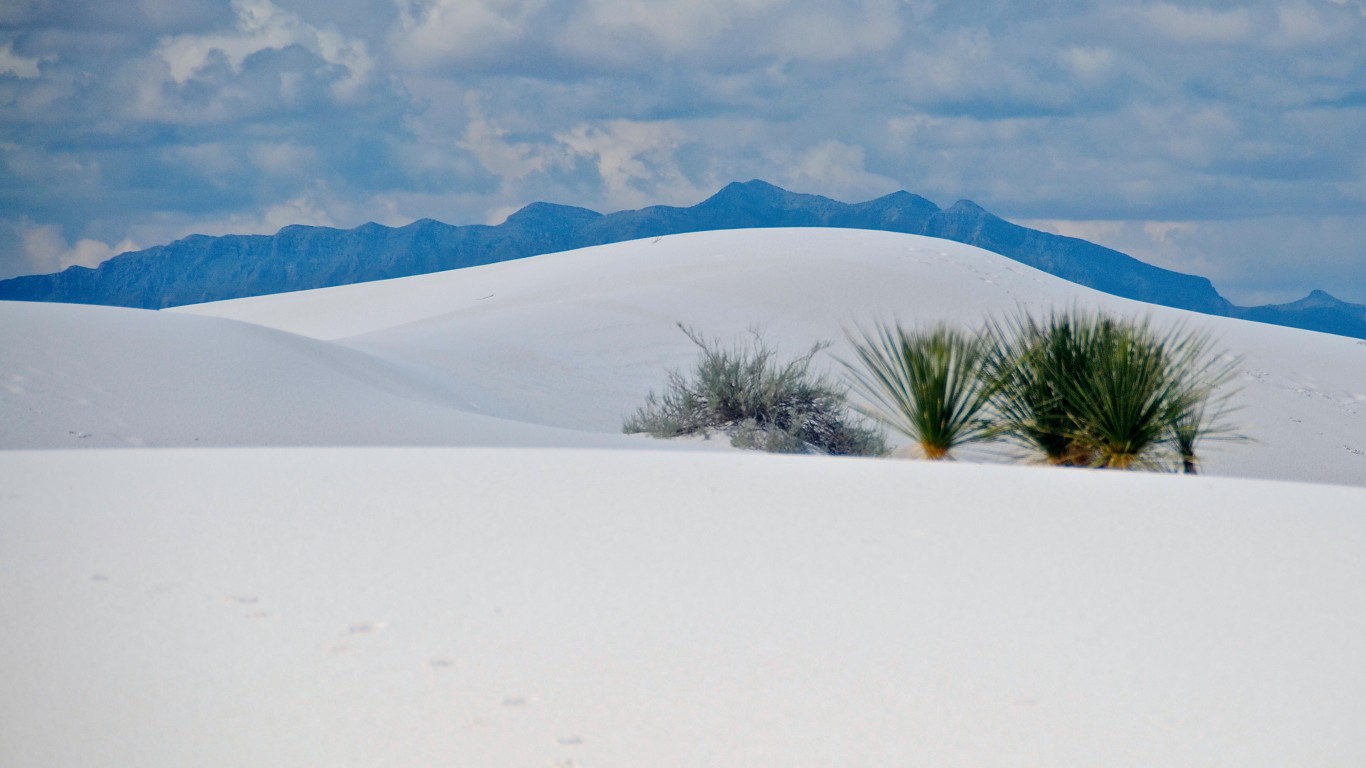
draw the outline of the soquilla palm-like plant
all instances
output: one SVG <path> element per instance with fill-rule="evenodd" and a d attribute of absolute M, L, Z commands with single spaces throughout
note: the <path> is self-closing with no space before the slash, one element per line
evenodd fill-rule
<path fill-rule="evenodd" d="M 1060 379 L 1065 396 L 1073 410 L 1076 442 L 1092 453 L 1094 465 L 1112 468 L 1161 468 L 1177 457 L 1188 468 L 1193 468 L 1196 442 L 1217 428 L 1209 416 L 1221 414 L 1223 399 L 1211 400 L 1217 389 L 1227 382 L 1233 365 L 1214 353 L 1208 336 L 1176 327 L 1163 333 L 1147 321 L 1125 321 L 1098 316 L 1084 324 L 1083 343 L 1091 359 L 1085 375 Z"/>
<path fill-rule="evenodd" d="M 1093 356 L 1087 375 L 1061 381 L 1075 412 L 1077 442 L 1090 449 L 1098 466 L 1121 469 L 1158 466 L 1168 430 L 1182 414 L 1191 412 L 1199 399 L 1194 381 L 1187 375 L 1198 346 L 1186 339 L 1160 338 L 1145 324 L 1133 325 L 1102 321 L 1095 324 L 1087 343 Z"/>
<path fill-rule="evenodd" d="M 897 325 L 879 325 L 872 331 L 859 331 L 857 337 L 850 333 L 859 365 L 845 363 L 857 389 L 872 404 L 859 409 L 866 415 L 913 439 L 927 459 L 945 459 L 958 446 L 991 438 L 994 429 L 984 413 L 991 395 L 991 384 L 983 375 L 988 349 L 987 341 L 941 324 L 922 331 L 909 331 Z"/>
<path fill-rule="evenodd" d="M 1075 415 L 1077 408 L 1070 398 L 1071 391 L 1063 382 L 1089 377 L 1093 361 L 1092 341 L 1098 320 L 1071 313 L 1055 313 L 1041 321 L 1024 314 L 989 324 L 987 334 L 990 341 L 986 373 L 992 384 L 992 402 L 1001 435 L 1041 455 L 1047 463 L 1066 466 L 1089 465 L 1093 459 L 1087 447 L 1078 441 Z"/>
<path fill-rule="evenodd" d="M 1049 463 L 1117 468 L 1161 468 L 1178 459 L 1186 472 L 1196 469 L 1195 444 L 1205 438 L 1237 438 L 1222 422 L 1227 397 L 1214 395 L 1228 381 L 1235 364 L 1213 353 L 1208 337 L 1176 328 L 1162 334 L 1147 321 L 1134 321 L 1074 310 L 1054 313 L 1040 323 L 1026 316 L 992 324 L 993 351 L 989 368 L 994 382 L 994 406 L 1000 420 L 1002 433 L 1041 453 Z"/>
<path fill-rule="evenodd" d="M 1199 474 L 1199 461 L 1196 451 L 1197 444 L 1207 436 L 1207 422 L 1203 405 L 1196 405 L 1186 412 L 1179 415 L 1172 424 L 1172 442 L 1181 460 L 1182 472 L 1186 474 Z"/>
<path fill-rule="evenodd" d="M 1182 473 L 1197 474 L 1200 466 L 1198 446 L 1207 441 L 1243 441 L 1248 439 L 1233 428 L 1226 419 L 1233 409 L 1229 408 L 1230 393 L 1220 393 L 1220 389 L 1231 381 L 1239 360 L 1210 355 L 1198 374 L 1206 391 L 1203 397 L 1196 398 L 1187 409 L 1177 415 L 1171 424 L 1170 437 L 1172 447 L 1179 459 Z"/>

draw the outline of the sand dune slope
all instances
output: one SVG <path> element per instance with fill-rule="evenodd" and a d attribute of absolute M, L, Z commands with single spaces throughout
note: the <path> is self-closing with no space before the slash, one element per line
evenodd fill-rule
<path fill-rule="evenodd" d="M 819 339 L 836 342 L 822 361 L 836 370 L 835 357 L 850 357 L 844 334 L 848 327 L 896 317 L 909 322 L 946 320 L 970 327 L 1020 309 L 1039 314 L 1061 307 L 1100 308 L 1208 332 L 1230 355 L 1240 357 L 1236 423 L 1255 443 L 1208 450 L 1207 469 L 1220 474 L 1366 485 L 1366 343 L 1353 339 L 1197 314 L 1119 299 L 1078 286 L 983 250 L 948 241 L 891 233 L 842 230 L 792 229 L 700 233 L 618 244 L 439 274 L 183 308 L 176 311 L 236 318 L 330 340 L 426 375 L 432 386 L 488 415 L 593 432 L 612 432 L 671 366 L 687 366 L 697 351 L 676 327 L 682 322 L 710 335 L 736 340 L 753 327 L 794 355 Z"/>
<path fill-rule="evenodd" d="M 43 448 L 314 445 L 448 445 L 452 444 L 655 448 L 659 442 L 611 434 L 593 434 L 490 417 L 398 366 L 343 346 L 254 325 L 215 318 L 96 306 L 0 302 L 0 399 L 4 417 L 0 448 Z"/>
<path fill-rule="evenodd" d="M 893 765 L 1218 768 L 1257 765 L 1355 768 L 1366 762 L 1366 663 L 1359 648 L 1366 631 L 1366 489 L 1149 475 L 765 455 L 462 449 L 211 450 L 14 452 L 4 456 L 4 511 L 0 518 L 0 762 L 7 766 L 457 766 L 473 768 Z"/>
<path fill-rule="evenodd" d="M 602 247 L 441 274 L 159 312 L 0 302 L 0 767 L 137 766 L 568 768 L 835 766 L 1234 768 L 1366 766 L 1366 487 L 1366 439 L 1366 346 L 1354 340 L 1155 308 L 1106 297 L 965 245 L 883 232 L 789 230 L 705 233 Z M 1210 332 L 1239 362 L 1238 422 L 1256 441 L 1207 454 L 1208 474 L 1197 477 L 982 464 L 762 455 L 618 434 L 621 417 L 696 351 L 676 325 L 735 340 L 752 328 L 794 355 L 821 338 L 836 342 L 820 363 L 837 372 L 847 326 L 892 318 L 977 325 L 993 314 L 1071 307 L 1105 309 Z"/>

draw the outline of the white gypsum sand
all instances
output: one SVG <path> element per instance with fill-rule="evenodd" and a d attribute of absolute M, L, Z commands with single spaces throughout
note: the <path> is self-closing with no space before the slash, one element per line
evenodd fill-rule
<path fill-rule="evenodd" d="M 175 449 L 6 453 L 0 583 L 5 628 L 0 653 L 0 762 L 8 766 L 292 766 L 458 765 L 466 768 L 901 765 L 952 766 L 1358 766 L 1366 756 L 1366 665 L 1359 648 L 1366 631 L 1366 489 L 1148 474 L 764 455 L 522 449 Z"/>
<path fill-rule="evenodd" d="M 458 407 L 520 421 L 602 433 L 613 433 L 649 390 L 661 386 L 666 367 L 688 367 L 698 351 L 676 327 L 681 321 L 708 336 L 741 341 L 751 327 L 794 356 L 819 339 L 836 342 L 818 361 L 838 372 L 835 358 L 853 359 L 844 330 L 896 317 L 906 323 L 948 321 L 968 327 L 1021 310 L 1041 316 L 1052 309 L 1102 309 L 1209 333 L 1217 346 L 1240 358 L 1231 421 L 1255 442 L 1206 446 L 1203 468 L 1213 474 L 1366 485 L 1366 341 L 1158 307 L 1101 294 L 980 249 L 943 240 L 883 232 L 819 229 L 708 232 L 643 240 L 423 276 L 179 308 L 175 313 L 216 315 L 267 325 L 362 351 L 423 377 Z"/>
<path fill-rule="evenodd" d="M 1356 766 L 1366 763 L 1366 664 L 1358 651 L 1366 626 L 1366 488 L 1366 391 L 1366 345 L 1356 340 L 1186 313 L 1103 296 L 970 246 L 904 235 L 844 230 L 757 230 L 658 238 L 433 275 L 158 311 L 0 302 L 0 693 L 0 766 L 581 766 L 931 765 L 936 766 Z M 1235 422 L 1257 442 L 1210 448 L 1203 477 L 973 464 L 717 453 L 723 442 L 674 442 L 619 434 L 621 418 L 697 352 L 676 323 L 731 341 L 754 327 L 792 355 L 821 338 L 837 342 L 821 363 L 849 355 L 842 329 L 892 318 L 977 325 L 990 314 L 1094 306 L 1205 331 L 1241 361 Z"/>

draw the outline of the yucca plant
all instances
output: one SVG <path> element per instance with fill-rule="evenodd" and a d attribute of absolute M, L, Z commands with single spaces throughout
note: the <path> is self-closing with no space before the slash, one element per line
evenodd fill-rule
<path fill-rule="evenodd" d="M 1182 472 L 1186 474 L 1199 474 L 1199 461 L 1196 451 L 1197 444 L 1205 437 L 1206 425 L 1203 405 L 1197 404 L 1187 411 L 1178 415 L 1171 426 L 1173 444 L 1181 460 Z"/>
<path fill-rule="evenodd" d="M 1042 322 L 1022 313 L 1008 320 L 991 322 L 987 332 L 990 343 L 986 373 L 992 384 L 992 402 L 999 434 L 1042 456 L 1048 464 L 1071 466 L 1092 464 L 1093 457 L 1088 447 L 1077 439 L 1076 404 L 1070 398 L 1072 390 L 1064 385 L 1065 381 L 1089 378 L 1094 361 L 1094 339 L 1103 320 L 1072 313 L 1055 312 Z"/>
<path fill-rule="evenodd" d="M 987 341 L 941 324 L 922 331 L 909 331 L 901 327 L 880 325 L 873 331 L 859 331 L 859 338 L 851 337 L 860 366 L 846 363 L 858 391 L 872 403 L 860 411 L 913 440 L 927 459 L 945 459 L 958 446 L 991 438 L 993 429 L 985 413 L 992 387 L 983 375 L 988 351 Z"/>
<path fill-rule="evenodd" d="M 993 348 L 989 366 L 994 386 L 993 406 L 999 418 L 1001 433 L 1042 454 L 1048 463 L 1119 468 L 1165 468 L 1179 460 L 1186 471 L 1196 471 L 1195 445 L 1205 438 L 1237 438 L 1221 421 L 1227 397 L 1214 398 L 1217 389 L 1227 383 L 1235 364 L 1212 352 L 1208 337 L 1177 329 L 1161 334 L 1146 321 L 1130 321 L 1099 314 L 1088 314 L 1075 310 L 1053 313 L 1042 323 L 1024 315 L 991 325 Z"/>
<path fill-rule="evenodd" d="M 1124 321 L 1101 317 L 1080 323 L 1085 329 L 1081 339 L 1091 359 L 1083 375 L 1060 378 L 1063 395 L 1073 412 L 1075 442 L 1091 453 L 1093 465 L 1111 468 L 1165 468 L 1175 456 L 1193 468 L 1196 442 L 1215 428 L 1207 408 L 1216 390 L 1226 382 L 1232 366 L 1213 353 L 1208 336 L 1177 328 L 1163 333 L 1146 321 Z"/>
<path fill-rule="evenodd" d="M 1178 414 L 1170 426 L 1170 438 L 1172 447 L 1179 458 L 1182 472 L 1186 474 L 1199 474 L 1200 461 L 1197 449 L 1201 443 L 1209 441 L 1243 441 L 1248 438 L 1233 429 L 1226 419 L 1231 410 L 1228 406 L 1230 395 L 1217 392 L 1232 379 L 1238 363 L 1236 359 L 1230 360 L 1220 357 L 1212 357 L 1199 374 L 1208 391 L 1205 398 L 1196 400 L 1184 411 Z"/>
<path fill-rule="evenodd" d="M 1121 469 L 1158 466 L 1168 431 L 1181 415 L 1191 411 L 1198 398 L 1187 371 L 1191 352 L 1182 340 L 1158 338 L 1147 325 L 1131 325 L 1101 321 L 1094 326 L 1094 335 L 1087 340 L 1093 357 L 1087 375 L 1060 381 L 1074 410 L 1077 442 L 1092 450 L 1097 466 Z"/>

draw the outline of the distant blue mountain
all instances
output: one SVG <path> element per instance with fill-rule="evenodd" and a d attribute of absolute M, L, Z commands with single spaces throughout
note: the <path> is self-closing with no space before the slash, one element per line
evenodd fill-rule
<path fill-rule="evenodd" d="M 1338 299 L 1321 290 L 1314 290 L 1307 297 L 1291 303 L 1259 306 L 1250 308 L 1234 307 L 1231 316 L 1261 322 L 1366 339 L 1366 305 L 1350 303 Z"/>
<path fill-rule="evenodd" d="M 349 230 L 304 226 L 288 226 L 274 235 L 192 236 L 169 244 L 117 255 L 95 268 L 73 267 L 56 274 L 26 276 L 0 281 L 0 299 L 82 303 L 157 308 L 376 280 L 480 265 L 582 247 L 678 233 L 740 228 L 823 227 L 870 229 L 933 236 L 978 246 L 1079 284 L 1127 298 L 1202 312 L 1366 338 L 1366 306 L 1345 303 L 1318 291 L 1296 303 L 1248 308 L 1235 306 L 1219 294 L 1207 279 L 1155 267 L 1113 250 L 1082 240 L 1049 234 L 1012 224 L 965 200 L 943 210 L 925 198 L 902 191 L 862 203 L 848 204 L 815 195 L 794 193 L 758 180 L 728 185 L 711 198 L 691 207 L 658 206 L 604 215 L 582 208 L 542 203 L 528 205 L 497 226 L 454 226 L 426 219 L 396 229 L 371 223 Z"/>

